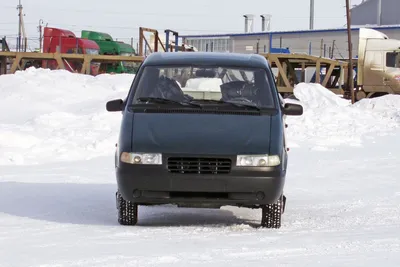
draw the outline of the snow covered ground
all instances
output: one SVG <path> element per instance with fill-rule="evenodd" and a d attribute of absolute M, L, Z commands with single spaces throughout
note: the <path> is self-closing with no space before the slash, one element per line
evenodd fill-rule
<path fill-rule="evenodd" d="M 400 96 L 387 96 L 351 105 L 318 85 L 301 84 L 296 87 L 295 94 L 305 108 L 304 116 L 288 118 L 288 135 L 290 148 L 289 171 L 286 184 L 287 206 L 281 230 L 257 229 L 260 220 L 260 211 L 227 207 L 220 210 L 198 209 L 180 209 L 173 207 L 139 207 L 139 225 L 131 227 L 117 225 L 114 195 L 116 187 L 113 166 L 113 155 L 120 122 L 121 113 L 106 113 L 105 101 L 116 98 L 124 98 L 132 81 L 133 75 L 102 75 L 93 77 L 65 72 L 30 69 L 13 75 L 0 75 L 0 267 L 95 266 L 292 266 L 400 266 L 400 141 Z"/>

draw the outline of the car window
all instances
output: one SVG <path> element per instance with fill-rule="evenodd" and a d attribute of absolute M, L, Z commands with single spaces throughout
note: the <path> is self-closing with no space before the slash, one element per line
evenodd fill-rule
<path fill-rule="evenodd" d="M 145 66 L 137 84 L 133 101 L 136 104 L 136 99 L 144 97 L 153 97 L 169 99 L 174 101 L 209 100 L 233 101 L 238 102 L 251 103 L 260 107 L 274 107 L 273 93 L 270 82 L 265 69 L 258 68 L 218 67 L 212 66 L 208 67 L 186 66 Z"/>

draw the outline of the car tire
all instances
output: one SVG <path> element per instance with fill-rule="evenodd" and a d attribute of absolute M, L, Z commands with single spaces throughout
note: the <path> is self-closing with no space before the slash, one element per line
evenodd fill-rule
<path fill-rule="evenodd" d="M 118 219 L 118 223 L 122 225 L 136 225 L 138 220 L 138 205 L 124 199 L 123 199 L 122 195 L 118 192 L 116 194 L 117 209 Z"/>
<path fill-rule="evenodd" d="M 283 194 L 281 196 L 276 203 L 272 204 L 264 205 L 261 208 L 262 212 L 261 227 L 266 228 L 275 228 L 277 229 L 281 227 L 281 223 L 282 215 L 284 211 L 285 207 L 286 198 Z"/>

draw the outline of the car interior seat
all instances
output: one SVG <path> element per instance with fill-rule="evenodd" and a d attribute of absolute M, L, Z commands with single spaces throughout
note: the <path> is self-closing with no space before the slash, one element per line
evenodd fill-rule
<path fill-rule="evenodd" d="M 257 92 L 258 88 L 257 88 L 251 83 L 244 81 L 235 81 L 231 82 L 220 85 L 222 97 L 221 100 L 223 101 L 238 100 L 243 99 L 248 101 L 255 102 L 257 98 Z"/>
<path fill-rule="evenodd" d="M 181 101 L 185 100 L 185 96 L 184 93 L 178 83 L 173 79 L 169 78 L 165 76 L 160 76 L 154 89 L 157 96 L 158 97 L 169 99 L 177 101 Z"/>

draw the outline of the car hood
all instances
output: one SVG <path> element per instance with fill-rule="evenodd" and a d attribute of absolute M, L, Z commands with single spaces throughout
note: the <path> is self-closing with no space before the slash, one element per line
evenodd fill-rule
<path fill-rule="evenodd" d="M 136 152 L 163 153 L 200 154 L 218 154 L 222 155 L 243 154 L 263 154 L 269 152 L 270 138 L 270 129 L 271 117 L 268 115 L 232 115 L 200 114 L 183 114 L 135 113 L 133 119 L 132 151 Z"/>

